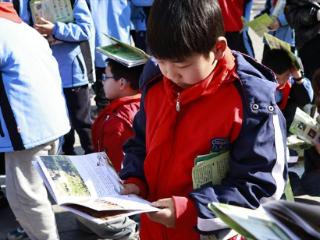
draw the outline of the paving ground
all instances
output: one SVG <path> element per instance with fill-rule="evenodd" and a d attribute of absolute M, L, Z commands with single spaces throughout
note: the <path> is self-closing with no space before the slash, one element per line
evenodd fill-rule
<path fill-rule="evenodd" d="M 76 223 L 74 216 L 71 214 L 62 210 L 62 209 L 55 205 L 54 208 L 56 215 L 57 222 L 60 235 L 62 240 L 93 240 L 98 238 L 91 234 L 89 234 L 80 230 L 79 229 Z M 8 207 L 4 208 L 0 208 L 0 240 L 4 239 L 7 232 L 17 227 L 18 226 L 12 213 Z M 250 32 L 252 38 L 257 59 L 260 60 L 262 53 L 262 41 L 254 33 Z M 263 6 L 264 0 L 255 0 L 253 8 L 253 17 Z M 4 180 L 3 175 L 0 179 L 0 185 L 4 185 Z M 299 174 L 303 171 L 301 166 L 297 167 Z M 81 154 L 81 150 L 78 146 L 77 151 Z"/>

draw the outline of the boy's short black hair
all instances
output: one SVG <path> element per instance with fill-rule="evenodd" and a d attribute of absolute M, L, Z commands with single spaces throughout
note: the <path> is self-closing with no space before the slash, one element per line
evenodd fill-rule
<path fill-rule="evenodd" d="M 294 64 L 292 59 L 287 51 L 283 49 L 270 49 L 272 50 L 267 50 L 261 63 L 271 69 L 274 73 L 279 74 L 281 74 L 294 67 Z"/>
<path fill-rule="evenodd" d="M 152 6 L 148 22 L 147 41 L 152 55 L 159 59 L 182 60 L 196 53 L 203 54 L 207 56 L 214 46 L 218 37 L 220 36 L 224 36 L 224 30 L 222 14 L 217 0 L 155 0 Z"/>
<path fill-rule="evenodd" d="M 138 90 L 139 88 L 139 79 L 141 74 L 143 70 L 144 65 L 135 66 L 130 68 L 127 67 L 118 62 L 108 58 L 107 63 L 110 68 L 111 73 L 112 73 L 115 80 L 117 81 L 121 78 L 124 78 L 128 83 L 129 81 L 130 87 L 134 90 Z"/>

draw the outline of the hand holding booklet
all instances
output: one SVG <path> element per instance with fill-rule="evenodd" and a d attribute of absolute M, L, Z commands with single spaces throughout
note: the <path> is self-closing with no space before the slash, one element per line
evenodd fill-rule
<path fill-rule="evenodd" d="M 87 219 L 100 224 L 106 222 L 112 218 L 132 215 L 144 212 L 154 212 L 159 210 L 151 206 L 149 202 L 135 195 L 121 195 L 120 192 L 123 186 L 117 174 L 111 165 L 109 164 L 107 155 L 103 152 L 99 153 L 94 153 L 86 155 L 72 156 L 58 155 L 46 156 L 42 156 L 33 164 L 40 174 L 48 190 L 58 205 L 66 209 Z"/>
<path fill-rule="evenodd" d="M 30 8 L 32 17 L 34 23 L 39 23 L 41 17 L 46 19 L 53 23 L 58 22 L 56 21 L 68 23 L 66 22 L 73 22 L 73 12 L 70 0 L 31 0 L 29 4 L 30 4 Z"/>
<path fill-rule="evenodd" d="M 297 108 L 295 114 L 293 121 L 289 129 L 290 132 L 298 137 L 305 142 L 310 145 L 312 145 L 315 143 L 320 143 L 320 127 L 316 120 L 306 113 L 299 108 Z"/>

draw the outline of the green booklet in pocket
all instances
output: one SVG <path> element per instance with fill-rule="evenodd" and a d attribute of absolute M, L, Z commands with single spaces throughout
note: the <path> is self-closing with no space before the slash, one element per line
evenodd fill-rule
<path fill-rule="evenodd" d="M 229 169 L 229 161 L 230 155 L 229 151 L 221 153 L 217 153 L 213 152 L 205 155 L 199 155 L 195 160 L 195 164 L 192 170 L 193 189 L 197 189 L 203 185 L 211 182 L 214 186 L 220 184 L 222 180 L 226 175 Z"/>

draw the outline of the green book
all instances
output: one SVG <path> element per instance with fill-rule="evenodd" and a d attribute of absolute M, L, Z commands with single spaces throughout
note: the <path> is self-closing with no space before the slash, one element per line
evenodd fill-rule
<path fill-rule="evenodd" d="M 113 37 L 106 34 L 104 35 L 109 38 L 113 43 L 113 44 L 105 46 L 100 46 L 96 48 L 97 50 L 98 51 L 104 54 L 110 58 L 128 67 L 132 67 L 140 65 L 145 64 L 150 57 L 148 54 L 147 54 L 142 50 L 138 48 L 125 43 Z"/>
<path fill-rule="evenodd" d="M 203 185 L 211 182 L 214 186 L 220 184 L 222 180 L 226 175 L 229 170 L 229 160 L 230 156 L 229 152 L 217 153 L 212 153 L 198 156 L 195 160 L 195 164 L 192 170 L 193 189 L 197 189 Z"/>
<path fill-rule="evenodd" d="M 274 21 L 273 17 L 272 17 L 265 13 L 265 14 L 262 15 L 248 22 L 243 23 L 246 27 L 250 27 L 258 36 L 263 37 L 264 34 L 270 31 L 269 27 L 273 22 Z"/>

